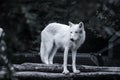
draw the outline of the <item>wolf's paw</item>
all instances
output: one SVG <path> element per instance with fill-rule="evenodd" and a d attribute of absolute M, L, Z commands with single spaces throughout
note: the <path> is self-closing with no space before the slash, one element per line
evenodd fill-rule
<path fill-rule="evenodd" d="M 49 62 L 45 62 L 45 64 L 49 64 Z"/>
<path fill-rule="evenodd" d="M 53 61 L 50 61 L 49 64 L 53 64 Z"/>
<path fill-rule="evenodd" d="M 66 75 L 69 74 L 69 70 L 64 70 L 62 73 Z"/>
<path fill-rule="evenodd" d="M 80 73 L 80 70 L 74 70 L 73 72 L 76 74 Z"/>

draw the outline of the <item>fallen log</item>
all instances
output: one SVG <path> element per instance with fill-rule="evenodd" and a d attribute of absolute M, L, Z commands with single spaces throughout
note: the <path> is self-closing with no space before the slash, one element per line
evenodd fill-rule
<path fill-rule="evenodd" d="M 62 79 L 60 78 L 79 78 L 84 77 L 82 78 L 87 77 L 112 77 L 110 78 L 115 77 L 120 77 L 120 67 L 107 67 L 91 66 L 81 65 L 77 65 L 77 69 L 80 69 L 81 71 L 81 73 L 77 74 L 72 73 L 74 72 L 69 72 L 71 73 L 67 75 L 60 73 L 64 70 L 63 69 L 62 65 L 58 64 L 48 65 L 44 64 L 32 63 L 24 63 L 20 65 L 18 65 L 14 64 L 14 69 L 15 67 L 16 72 L 14 72 L 13 77 L 18 78 L 22 78 L 20 79 L 27 78 L 35 79 L 38 78 L 46 78 L 50 79 L 54 78 L 54 79 L 58 78 Z M 4 78 L 5 73 L 3 70 L 0 74 L 0 78 Z M 72 66 L 70 65 L 68 65 L 69 70 L 73 69 L 72 68 Z"/>
<path fill-rule="evenodd" d="M 26 71 L 24 72 L 16 72 L 14 75 L 14 77 L 21 78 L 35 78 L 33 79 L 38 78 L 49 78 L 47 79 L 56 78 L 74 78 L 87 77 L 114 77 L 112 76 L 116 77 L 120 76 L 120 72 L 91 72 L 85 73 L 87 72 L 82 72 L 78 74 L 71 73 L 67 75 L 60 73 L 53 73 L 39 72 L 34 72 Z"/>
<path fill-rule="evenodd" d="M 44 64 L 32 63 L 24 63 L 20 65 L 14 65 L 15 70 L 18 71 L 31 71 L 44 72 L 48 72 L 61 73 L 63 69 L 62 65 L 58 64 L 48 65 Z M 91 66 L 81 65 L 77 65 L 77 69 L 81 70 L 81 72 L 99 72 L 97 71 L 102 72 L 120 72 L 120 67 L 108 67 L 102 66 L 104 67 L 96 66 Z M 70 65 L 68 65 L 68 68 L 71 72 L 72 70 L 72 66 Z"/>
<path fill-rule="evenodd" d="M 89 77 L 114 77 L 112 76 L 116 77 L 120 77 L 120 72 L 82 72 L 78 74 L 71 73 L 67 75 L 60 73 L 53 73 L 43 72 L 29 71 L 22 71 L 18 72 L 15 72 L 13 75 L 13 77 L 18 78 L 23 78 L 21 79 L 26 78 L 31 78 L 35 79 L 36 78 L 41 78 L 39 79 L 43 78 L 47 78 L 49 79 L 56 78 L 74 78 Z M 0 79 L 4 79 L 5 77 L 5 72 L 1 71 L 3 72 L 0 72 Z"/>

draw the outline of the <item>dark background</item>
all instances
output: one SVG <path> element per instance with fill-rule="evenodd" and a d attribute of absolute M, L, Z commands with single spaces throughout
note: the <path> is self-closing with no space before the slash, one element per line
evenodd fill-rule
<path fill-rule="evenodd" d="M 8 56 L 17 53 L 25 53 L 23 52 L 32 53 L 37 53 L 39 52 L 40 42 L 40 34 L 46 25 L 52 22 L 57 22 L 65 24 L 68 24 L 68 20 L 74 23 L 78 23 L 81 21 L 83 21 L 85 25 L 86 35 L 86 40 L 84 44 L 78 51 L 78 52 L 85 53 L 96 53 L 98 52 L 105 47 L 108 46 L 108 42 L 110 39 L 115 33 L 116 32 L 120 30 L 120 0 L 0 0 L 0 27 L 2 27 L 6 33 L 5 37 L 5 41 L 7 45 L 7 52 Z M 115 45 L 114 50 L 115 57 L 116 59 L 120 58 L 120 49 L 119 51 L 120 46 L 118 44 L 117 47 Z M 108 51 L 107 50 L 102 53 L 102 55 L 108 55 Z"/>

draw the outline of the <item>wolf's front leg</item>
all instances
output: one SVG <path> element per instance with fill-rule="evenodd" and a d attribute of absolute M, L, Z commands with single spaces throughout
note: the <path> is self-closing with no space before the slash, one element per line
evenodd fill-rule
<path fill-rule="evenodd" d="M 80 70 L 77 70 L 76 67 L 76 58 L 77 50 L 72 50 L 72 68 L 74 73 L 80 73 Z"/>
<path fill-rule="evenodd" d="M 63 66 L 63 74 L 69 74 L 69 70 L 67 68 L 67 64 L 68 52 L 68 48 L 65 48 L 64 53 L 64 59 L 63 63 L 64 61 Z"/>

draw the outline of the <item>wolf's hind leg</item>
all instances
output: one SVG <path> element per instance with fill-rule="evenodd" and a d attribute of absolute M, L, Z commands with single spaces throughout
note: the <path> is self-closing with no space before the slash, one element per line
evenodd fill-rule
<path fill-rule="evenodd" d="M 53 64 L 53 59 L 57 51 L 57 47 L 54 46 L 52 51 L 51 52 L 50 56 L 49 57 L 49 63 L 52 64 Z"/>

